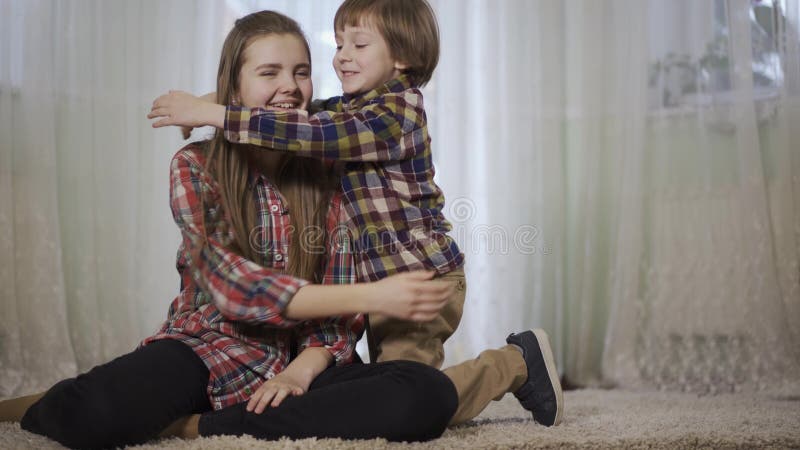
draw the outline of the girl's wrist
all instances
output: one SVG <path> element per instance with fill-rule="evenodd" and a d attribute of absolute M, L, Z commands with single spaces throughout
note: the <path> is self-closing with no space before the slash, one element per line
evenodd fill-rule
<path fill-rule="evenodd" d="M 334 362 L 333 356 L 325 347 L 307 347 L 298 356 L 293 364 L 290 364 L 282 374 L 307 391 L 309 386 L 318 375 Z M 298 362 L 302 359 L 302 363 Z"/>
<path fill-rule="evenodd" d="M 301 371 L 303 370 L 292 370 L 288 368 L 286 370 L 276 375 L 275 378 L 279 380 L 283 379 L 287 383 L 300 387 L 307 392 L 310 385 L 313 380 L 313 373 L 309 370 Z"/>
<path fill-rule="evenodd" d="M 375 291 L 376 287 L 374 281 L 354 284 L 353 287 L 357 289 L 357 293 L 352 297 L 354 302 L 353 309 L 358 312 L 366 314 L 373 313 L 377 313 L 376 306 L 376 298 Z"/>

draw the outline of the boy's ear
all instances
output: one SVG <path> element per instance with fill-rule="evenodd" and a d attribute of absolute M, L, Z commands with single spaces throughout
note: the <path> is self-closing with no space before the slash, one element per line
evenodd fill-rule
<path fill-rule="evenodd" d="M 395 61 L 394 66 L 395 69 L 402 72 L 403 71 L 407 70 L 409 67 L 409 65 L 403 62 L 399 61 Z"/>

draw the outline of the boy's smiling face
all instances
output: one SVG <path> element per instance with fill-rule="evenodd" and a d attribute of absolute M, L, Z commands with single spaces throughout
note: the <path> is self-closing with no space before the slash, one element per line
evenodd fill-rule
<path fill-rule="evenodd" d="M 337 46 L 337 50 L 333 60 L 333 66 L 342 84 L 342 91 L 347 94 L 361 94 L 379 87 L 390 80 L 397 77 L 407 66 L 393 58 L 390 50 L 385 40 L 378 30 L 366 23 L 362 23 L 359 27 L 345 26 L 343 30 L 338 30 L 335 35 Z"/>

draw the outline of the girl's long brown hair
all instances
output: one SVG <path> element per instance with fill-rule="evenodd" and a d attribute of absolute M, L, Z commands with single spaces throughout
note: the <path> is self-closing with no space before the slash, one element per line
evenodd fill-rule
<path fill-rule="evenodd" d="M 321 161 L 284 153 L 280 161 L 276 179 L 272 181 L 280 191 L 288 203 L 292 220 L 287 273 L 312 281 L 317 280 L 322 256 L 325 252 L 326 245 L 325 220 L 332 188 L 332 176 Z M 251 160 L 246 152 L 270 151 L 265 149 L 250 150 L 248 146 L 231 143 L 224 139 L 222 130 L 217 130 L 213 138 L 204 144 L 207 162 L 207 168 L 220 187 L 222 204 L 229 216 L 235 239 L 232 249 L 246 258 L 259 263 L 262 259 L 261 254 L 269 249 L 263 249 L 257 235 L 261 230 L 256 229 L 256 210 L 252 186 L 248 184 Z M 243 52 L 254 39 L 272 34 L 291 34 L 300 38 L 305 45 L 310 60 L 310 53 L 307 41 L 299 26 L 294 20 L 273 11 L 260 11 L 238 19 L 223 44 L 217 79 L 217 103 L 225 105 L 231 105 L 239 85 L 239 74 L 244 61 Z"/>

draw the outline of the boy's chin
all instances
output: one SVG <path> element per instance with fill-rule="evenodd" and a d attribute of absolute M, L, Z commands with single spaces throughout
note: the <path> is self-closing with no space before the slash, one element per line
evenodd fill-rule
<path fill-rule="evenodd" d="M 362 94 L 367 92 L 371 89 L 367 89 L 360 85 L 354 85 L 347 83 L 342 82 L 341 87 L 344 94 L 353 96 Z"/>
<path fill-rule="evenodd" d="M 342 92 L 347 95 L 357 95 L 361 93 L 362 93 L 362 91 L 356 88 L 352 88 L 348 89 L 343 84 L 342 88 Z"/>
<path fill-rule="evenodd" d="M 344 94 L 352 96 L 358 96 L 366 93 L 377 88 L 372 88 L 368 89 L 356 89 L 346 90 L 344 89 L 342 90 Z"/>

